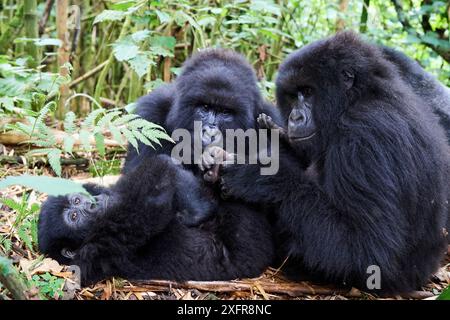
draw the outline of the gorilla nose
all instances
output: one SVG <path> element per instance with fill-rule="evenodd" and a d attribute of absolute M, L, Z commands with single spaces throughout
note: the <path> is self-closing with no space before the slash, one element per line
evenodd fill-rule
<path fill-rule="evenodd" d="M 292 123 L 293 125 L 298 124 L 300 124 L 304 122 L 306 118 L 304 114 L 300 111 L 292 111 L 289 117 L 289 123 L 293 122 Z"/>

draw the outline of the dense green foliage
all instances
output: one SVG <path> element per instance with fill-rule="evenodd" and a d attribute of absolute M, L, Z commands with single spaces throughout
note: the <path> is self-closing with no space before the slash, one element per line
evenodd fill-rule
<path fill-rule="evenodd" d="M 73 157 L 76 152 L 97 152 L 105 159 L 105 139 L 111 138 L 121 145 L 128 140 L 135 146 L 139 140 L 149 145 L 162 138 L 168 139 L 163 130 L 130 115 L 126 115 L 137 98 L 164 82 L 174 78 L 185 59 L 194 52 L 205 47 L 221 47 L 232 48 L 244 54 L 253 64 L 261 81 L 261 89 L 268 98 L 273 98 L 274 80 L 279 62 L 290 52 L 310 42 L 332 34 L 341 29 L 348 28 L 362 31 L 370 40 L 399 48 L 415 59 L 446 84 L 450 84 L 449 3 L 433 0 L 416 1 L 384 1 L 376 0 L 354 1 L 295 0 L 209 1 L 202 0 L 152 1 L 141 0 L 107 1 L 78 0 L 70 1 L 2 0 L 0 4 L 0 117 L 25 119 L 10 125 L 6 121 L 0 122 L 1 130 L 15 130 L 25 135 L 29 144 L 40 149 L 29 150 L 28 157 L 45 154 L 55 173 L 61 175 L 60 157 Z M 53 131 L 56 126 L 67 134 L 58 139 Z M 64 124 L 58 126 L 54 119 L 60 119 Z"/>
<path fill-rule="evenodd" d="M 416 60 L 445 84 L 450 86 L 450 2 L 442 0 L 331 0 L 191 0 L 107 0 L 103 1 L 85 0 L 0 0 L 0 144 L 12 143 L 3 138 L 6 133 L 19 136 L 12 144 L 11 149 L 28 161 L 44 156 L 56 175 L 62 175 L 64 160 L 89 159 L 89 173 L 96 177 L 119 172 L 120 162 L 116 155 L 124 150 L 127 141 L 137 148 L 138 141 L 157 147 L 160 139 L 170 140 L 163 128 L 142 119 L 133 114 L 136 99 L 158 86 L 175 78 L 186 58 L 198 50 L 209 47 L 232 48 L 245 55 L 253 65 L 260 81 L 261 90 L 268 99 L 274 99 L 274 81 L 279 63 L 293 50 L 343 29 L 358 30 L 370 41 L 395 47 Z M 10 255 L 16 245 L 37 256 L 37 216 L 39 206 L 27 191 L 17 199 L 5 197 L 0 199 L 0 204 L 14 214 L 8 218 L 0 217 L 12 226 L 0 232 L 0 254 Z M 66 180 L 49 180 L 45 177 L 20 176 L 2 180 L 0 190 L 10 184 L 21 184 L 49 194 L 58 194 L 79 190 Z M 62 295 L 63 280 L 48 273 L 31 276 L 26 283 L 39 289 L 40 298 L 54 298 Z M 9 261 L 0 256 L 0 276 L 14 271 Z M 441 295 L 441 299 L 449 299 L 449 288 Z M 9 173 L 0 166 L 0 178 Z"/>

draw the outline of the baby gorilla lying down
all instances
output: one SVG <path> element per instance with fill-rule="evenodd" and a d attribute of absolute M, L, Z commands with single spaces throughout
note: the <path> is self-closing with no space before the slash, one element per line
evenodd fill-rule
<path fill-rule="evenodd" d="M 164 279 L 180 281 L 189 280 L 223 280 L 259 276 L 271 262 L 273 254 L 273 245 L 270 225 L 264 216 L 236 203 L 226 203 L 218 209 L 191 173 L 174 164 L 168 156 L 162 155 L 143 163 L 125 175 L 112 188 L 105 188 L 90 184 L 84 186 L 96 201 L 84 195 L 76 194 L 48 198 L 41 208 L 38 233 L 40 251 L 62 263 L 80 266 L 82 284 L 90 284 L 112 276 L 117 276 L 129 279 Z M 206 216 L 213 211 L 213 218 L 197 227 L 189 227 L 182 221 L 191 221 L 190 217 L 197 217 L 202 210 Z"/>

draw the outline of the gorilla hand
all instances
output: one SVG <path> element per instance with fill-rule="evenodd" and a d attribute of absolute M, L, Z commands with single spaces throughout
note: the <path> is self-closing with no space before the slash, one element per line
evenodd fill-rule
<path fill-rule="evenodd" d="M 233 163 L 235 158 L 235 155 L 227 152 L 221 148 L 217 146 L 210 146 L 203 152 L 202 156 L 202 160 L 199 166 L 202 171 L 206 171 L 203 177 L 205 181 L 212 183 L 218 182 L 219 175 L 220 165 L 225 165 Z"/>

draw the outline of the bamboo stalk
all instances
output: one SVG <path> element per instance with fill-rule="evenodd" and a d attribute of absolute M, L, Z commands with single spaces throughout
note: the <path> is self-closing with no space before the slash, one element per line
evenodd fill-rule
<path fill-rule="evenodd" d="M 107 63 L 100 74 L 95 88 L 94 98 L 96 101 L 100 101 L 100 97 L 103 91 L 104 87 L 104 83 L 105 83 L 108 72 L 115 58 L 113 52 L 111 52 L 107 61 Z M 121 30 L 120 34 L 117 40 L 119 41 L 123 39 L 125 37 L 126 33 L 127 30 L 131 22 L 131 19 L 129 15 L 126 18 Z"/>
<path fill-rule="evenodd" d="M 60 75 L 65 77 L 69 74 L 69 70 L 67 67 L 70 57 L 70 46 L 69 35 L 67 27 L 68 5 L 69 0 L 57 0 L 56 5 L 56 19 L 58 40 L 59 38 L 61 40 L 62 44 L 58 50 L 58 63 L 59 71 Z M 65 106 L 67 98 L 69 95 L 69 88 L 67 84 L 62 84 L 60 88 L 60 97 L 57 110 L 55 114 L 58 119 L 64 119 L 65 113 L 66 113 Z"/>
<path fill-rule="evenodd" d="M 15 36 L 15 35 L 19 33 L 23 26 L 23 5 L 21 5 L 17 10 L 7 26 L 5 31 L 1 34 L 0 39 L 0 53 L 4 54 L 5 53 L 6 53 L 13 41 L 12 41 Z"/>
<path fill-rule="evenodd" d="M 39 37 L 38 28 L 38 19 L 36 10 L 37 6 L 37 0 L 24 0 L 24 16 L 25 36 L 31 39 L 35 39 Z M 40 60 L 40 54 L 38 49 L 34 42 L 30 40 L 25 47 L 25 52 L 33 59 L 29 63 L 30 66 L 35 67 L 39 64 Z"/>

